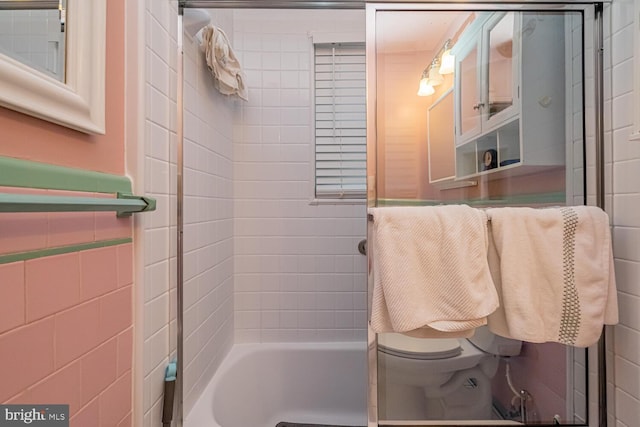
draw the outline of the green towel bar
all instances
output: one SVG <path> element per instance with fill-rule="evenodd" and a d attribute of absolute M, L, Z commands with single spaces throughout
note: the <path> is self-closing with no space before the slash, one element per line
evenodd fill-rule
<path fill-rule="evenodd" d="M 0 193 L 0 212 L 4 213 L 11 212 L 80 212 L 103 211 L 115 211 L 119 217 L 128 216 L 134 213 L 148 212 L 156 210 L 156 200 L 152 198 L 121 193 L 117 193 L 117 198 L 66 197 L 62 196 L 34 195 L 14 194 Z"/>

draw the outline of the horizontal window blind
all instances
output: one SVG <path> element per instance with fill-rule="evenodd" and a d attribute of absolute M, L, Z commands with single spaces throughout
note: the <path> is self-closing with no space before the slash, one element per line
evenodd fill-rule
<path fill-rule="evenodd" d="M 366 98 L 365 75 L 365 43 L 329 43 L 327 44 L 315 44 L 315 194 L 316 198 L 366 198 Z"/>

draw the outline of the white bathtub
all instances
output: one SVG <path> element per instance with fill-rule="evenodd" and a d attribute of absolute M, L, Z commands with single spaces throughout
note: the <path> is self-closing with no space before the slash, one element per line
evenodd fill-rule
<path fill-rule="evenodd" d="M 274 427 L 281 421 L 300 423 L 339 425 L 346 426 L 365 426 L 367 422 L 366 412 L 367 372 L 366 343 L 284 343 L 262 344 L 235 344 L 185 420 L 184 427 Z"/>

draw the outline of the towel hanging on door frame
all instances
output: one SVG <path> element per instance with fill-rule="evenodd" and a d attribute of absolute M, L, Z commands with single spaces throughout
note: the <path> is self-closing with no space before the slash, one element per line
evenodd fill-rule
<path fill-rule="evenodd" d="M 536 343 L 555 342 L 578 347 L 588 347 L 598 341 L 604 324 L 614 324 L 618 322 L 618 310 L 611 241 L 609 219 L 606 213 L 599 208 L 590 206 L 535 209 L 523 207 L 487 209 L 490 220 L 489 263 L 493 279 L 500 296 L 500 308 L 488 318 L 488 325 L 491 331 L 505 337 Z"/>
<path fill-rule="evenodd" d="M 375 332 L 399 332 L 418 337 L 467 337 L 473 334 L 475 328 L 486 324 L 488 315 L 495 311 L 498 305 L 498 296 L 492 281 L 487 261 L 488 238 L 487 233 L 487 218 L 483 211 L 464 205 L 447 205 L 426 207 L 392 207 L 370 208 L 369 212 L 373 217 L 372 249 L 374 286 L 372 303 L 371 326 Z"/>

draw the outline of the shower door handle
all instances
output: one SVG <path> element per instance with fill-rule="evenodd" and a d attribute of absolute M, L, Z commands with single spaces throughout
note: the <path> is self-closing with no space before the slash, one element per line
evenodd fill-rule
<path fill-rule="evenodd" d="M 364 239 L 359 242 L 357 247 L 360 254 L 365 255 L 367 255 L 367 239 Z"/>

